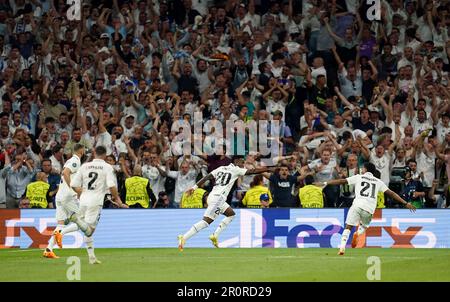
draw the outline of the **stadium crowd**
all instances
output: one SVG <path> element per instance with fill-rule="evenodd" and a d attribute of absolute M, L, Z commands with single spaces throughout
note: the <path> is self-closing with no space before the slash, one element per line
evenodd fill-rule
<path fill-rule="evenodd" d="M 107 162 L 114 166 L 122 200 L 132 207 L 154 208 L 203 207 L 211 184 L 189 196 L 182 194 L 199 179 L 217 167 L 242 160 L 241 156 L 206 155 L 198 150 L 189 155 L 180 152 L 183 139 L 180 130 L 171 128 L 174 122 L 182 120 L 194 125 L 194 113 L 202 113 L 202 123 L 209 120 L 228 121 L 279 121 L 281 126 L 276 136 L 282 145 L 282 154 L 276 158 L 277 172 L 253 176 L 245 176 L 237 182 L 228 200 L 233 207 L 349 207 L 354 195 L 352 186 L 329 186 L 322 190 L 313 183 L 357 174 L 365 161 L 375 163 L 383 181 L 417 207 L 448 208 L 450 156 L 449 57 L 450 0 L 381 0 L 380 21 L 371 21 L 365 1 L 349 0 L 278 0 L 140 0 L 81 0 L 80 20 L 75 19 L 77 9 L 67 5 L 65 0 L 0 0 L 0 208 L 52 207 L 64 164 L 72 155 L 77 145 L 85 146 L 87 160 L 95 147 L 101 145 L 107 148 Z M 246 168 L 259 167 L 264 156 L 247 148 L 243 158 Z M 192 140 L 211 141 L 211 132 L 205 131 Z M 378 207 L 394 207 L 392 202 L 380 195 Z M 105 207 L 113 207 L 106 198 Z"/>

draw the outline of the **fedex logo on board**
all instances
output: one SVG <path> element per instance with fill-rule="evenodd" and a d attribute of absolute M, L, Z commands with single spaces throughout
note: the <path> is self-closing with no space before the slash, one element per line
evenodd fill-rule
<path fill-rule="evenodd" d="M 300 213 L 287 209 L 273 209 L 269 210 L 262 210 L 262 214 L 264 222 L 262 244 L 263 247 L 276 247 L 276 237 L 285 237 L 287 247 L 304 247 L 308 244 L 317 247 L 337 247 L 337 244 L 343 231 L 345 217 L 341 221 L 336 217 L 307 217 L 296 216 L 290 217 L 294 213 Z M 436 241 L 436 237 L 434 233 L 422 230 L 425 225 L 435 223 L 435 218 L 391 218 L 389 223 L 387 219 L 383 219 L 382 210 L 377 210 L 374 215 L 371 225 L 361 240 L 359 240 L 359 247 L 387 247 L 396 248 L 435 247 Z M 426 244 L 414 245 L 411 241 L 417 237 L 424 237 Z M 293 227 L 282 225 L 285 220 L 291 221 L 293 220 L 298 223 Z M 387 233 L 393 243 L 390 246 L 384 242 L 389 241 L 384 238 L 383 233 Z M 322 228 L 316 228 L 318 224 L 326 226 Z M 373 244 L 373 242 L 383 242 L 386 244 Z M 345 209 L 345 216 L 349 209 Z"/>
<path fill-rule="evenodd" d="M 21 217 L 21 210 L 0 210 L 0 248 L 44 248 L 46 247 L 55 227 L 56 222 L 54 217 L 43 217 L 39 218 L 31 217 Z M 81 234 L 77 232 L 66 235 L 75 238 L 74 244 L 66 245 L 66 247 L 80 247 L 83 242 L 83 238 Z"/>

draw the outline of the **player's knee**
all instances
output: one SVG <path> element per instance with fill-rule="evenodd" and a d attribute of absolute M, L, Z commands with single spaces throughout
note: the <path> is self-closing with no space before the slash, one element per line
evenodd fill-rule
<path fill-rule="evenodd" d="M 209 225 L 215 220 L 212 220 L 212 219 L 208 217 L 204 217 L 203 220 Z"/>
<path fill-rule="evenodd" d="M 234 217 L 236 214 L 232 208 L 228 208 L 224 213 L 225 216 L 230 217 Z"/>

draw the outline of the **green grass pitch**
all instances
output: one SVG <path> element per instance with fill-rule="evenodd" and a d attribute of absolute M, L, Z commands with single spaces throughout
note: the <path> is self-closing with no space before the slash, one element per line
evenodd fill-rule
<path fill-rule="evenodd" d="M 96 249 L 97 258 L 102 261 L 102 265 L 88 265 L 86 249 L 71 249 L 55 250 L 61 259 L 46 259 L 42 257 L 42 250 L 26 250 L 8 249 L 0 250 L 0 281 L 67 281 L 66 273 L 70 265 L 66 263 L 69 256 L 78 256 L 81 260 L 81 281 L 176 281 L 183 282 L 198 281 L 202 282 L 217 281 L 260 281 L 264 282 L 293 281 L 367 281 L 367 271 L 372 264 L 367 263 L 368 256 L 379 256 L 381 269 L 381 281 L 450 281 L 450 249 L 347 249 L 346 256 L 337 256 L 337 249 L 312 248 L 302 249 L 275 249 L 271 248 L 257 249 L 210 249 L 188 248 L 181 252 L 176 249 Z"/>

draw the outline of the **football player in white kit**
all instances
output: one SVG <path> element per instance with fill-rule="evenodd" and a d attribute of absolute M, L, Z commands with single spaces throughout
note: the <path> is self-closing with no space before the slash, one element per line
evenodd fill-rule
<path fill-rule="evenodd" d="M 363 234 L 366 230 L 368 228 L 377 205 L 377 195 L 379 191 L 385 193 L 398 202 L 403 204 L 413 212 L 417 209 L 414 206 L 403 199 L 397 194 L 389 189 L 384 182 L 379 179 L 380 173 L 372 163 L 365 163 L 362 170 L 362 174 L 354 175 L 345 179 L 337 179 L 322 183 L 324 186 L 329 185 L 345 185 L 343 184 L 355 185 L 355 196 L 353 203 L 348 212 L 345 224 L 346 224 L 341 239 L 341 244 L 339 250 L 338 255 L 344 255 L 346 246 L 351 229 L 355 226 L 359 226 L 352 239 L 352 247 L 356 247 L 358 241 L 358 237 Z"/>
<path fill-rule="evenodd" d="M 71 187 L 80 195 L 80 209 L 78 213 L 73 214 L 70 218 L 71 221 L 75 222 L 85 235 L 84 239 L 89 257 L 89 264 L 100 264 L 95 255 L 92 235 L 94 232 L 100 218 L 101 211 L 106 194 L 111 192 L 113 199 L 113 203 L 122 208 L 129 207 L 121 202 L 116 185 L 115 175 L 112 166 L 104 161 L 106 157 L 106 149 L 102 146 L 97 146 L 95 150 L 95 159 L 91 162 L 86 163 L 81 166 L 79 171 L 71 181 Z"/>
<path fill-rule="evenodd" d="M 268 167 L 256 168 L 249 170 L 238 166 L 244 166 L 244 161 L 240 158 L 237 166 L 230 164 L 227 166 L 222 166 L 214 170 L 204 177 L 193 187 L 186 191 L 187 194 L 192 194 L 193 191 L 204 184 L 207 180 L 214 180 L 215 184 L 207 199 L 208 206 L 204 213 L 203 219 L 193 225 L 187 233 L 178 236 L 178 246 L 180 251 L 182 251 L 186 241 L 201 230 L 209 226 L 220 214 L 224 214 L 226 216 L 221 222 L 215 231 L 209 238 L 215 247 L 218 247 L 218 237 L 220 234 L 234 218 L 235 213 L 231 207 L 226 202 L 228 195 L 238 177 L 245 175 L 256 174 L 270 171 L 273 169 Z"/>
<path fill-rule="evenodd" d="M 44 257 L 49 258 L 60 258 L 52 251 L 55 243 L 62 249 L 62 235 L 78 230 L 78 226 L 74 224 L 67 225 L 70 223 L 69 218 L 72 214 L 78 212 L 79 206 L 76 192 L 69 187 L 71 179 L 81 166 L 81 159 L 84 154 L 85 150 L 84 146 L 76 143 L 73 149 L 74 153 L 72 157 L 65 163 L 61 175 L 61 182 L 59 186 L 58 191 L 55 197 L 57 226 L 52 236 L 49 241 L 48 245 L 43 254 Z"/>

